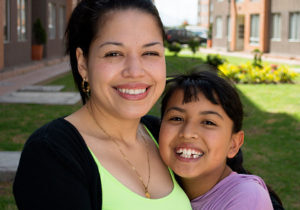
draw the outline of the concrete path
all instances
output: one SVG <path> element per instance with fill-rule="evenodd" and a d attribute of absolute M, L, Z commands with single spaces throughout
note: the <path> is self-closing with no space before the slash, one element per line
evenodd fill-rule
<path fill-rule="evenodd" d="M 31 66 L 21 67 L 13 69 L 11 72 L 0 72 L 0 96 L 5 96 L 14 93 L 19 93 L 15 91 L 26 87 L 52 78 L 60 75 L 69 71 L 70 71 L 70 67 L 69 63 L 66 59 L 59 62 L 51 63 L 51 61 L 42 61 L 38 63 L 35 63 Z M 21 152 L 0 151 L 0 181 L 9 181 L 13 180 L 16 172 L 20 157 Z M 1 130 L 0 132 L 0 138 L 1 136 Z"/>

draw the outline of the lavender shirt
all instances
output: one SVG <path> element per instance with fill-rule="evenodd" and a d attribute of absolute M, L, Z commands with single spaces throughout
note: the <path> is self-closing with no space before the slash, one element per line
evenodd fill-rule
<path fill-rule="evenodd" d="M 191 201 L 192 206 L 193 210 L 209 210 L 207 209 L 216 210 L 220 210 L 224 209 L 229 210 L 271 210 L 273 209 L 269 194 L 266 186 L 263 180 L 259 177 L 254 175 L 250 175 L 238 174 L 236 172 L 232 172 L 231 174 L 222 180 L 218 183 L 209 191 L 203 195 L 196 198 Z"/>

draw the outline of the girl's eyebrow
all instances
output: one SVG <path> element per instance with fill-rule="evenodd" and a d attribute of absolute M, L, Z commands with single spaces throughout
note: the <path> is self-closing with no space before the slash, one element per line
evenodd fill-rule
<path fill-rule="evenodd" d="M 156 45 L 162 45 L 162 43 L 160 42 L 150 42 L 152 43 L 148 43 L 144 45 L 143 44 L 143 48 L 150 47 Z"/>
<path fill-rule="evenodd" d="M 207 111 L 203 111 L 198 114 L 203 115 L 211 115 L 209 114 L 215 115 L 222 119 L 223 119 L 222 115 L 221 115 L 217 112 L 209 110 Z"/>
<path fill-rule="evenodd" d="M 215 115 L 222 119 L 223 119 L 222 115 L 215 111 L 209 110 L 205 111 L 203 111 L 199 112 L 199 115 Z M 165 113 L 169 113 L 167 112 L 174 110 L 182 113 L 186 113 L 186 110 L 178 107 L 171 107 L 167 109 Z"/>

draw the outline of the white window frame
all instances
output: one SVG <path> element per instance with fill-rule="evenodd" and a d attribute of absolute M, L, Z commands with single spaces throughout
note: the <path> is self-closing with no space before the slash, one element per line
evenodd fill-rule
<path fill-rule="evenodd" d="M 26 14 L 27 4 L 27 0 L 17 0 L 17 37 L 19 42 L 22 42 L 27 41 L 27 27 L 26 29 L 27 23 L 27 17 L 26 19 L 27 13 Z"/>
<path fill-rule="evenodd" d="M 220 39 L 222 38 L 223 26 L 223 21 L 221 16 L 217 16 L 216 19 L 216 31 L 215 38 Z"/>
<path fill-rule="evenodd" d="M 56 39 L 56 6 L 53 2 L 49 2 L 48 5 L 48 29 L 49 39 L 52 40 Z"/>
<path fill-rule="evenodd" d="M 259 29 L 260 25 L 260 15 L 258 14 L 251 14 L 250 19 L 250 44 L 253 45 L 259 45 L 260 39 Z M 255 19 L 257 19 L 257 22 L 255 22 L 254 23 Z M 253 24 L 255 23 L 255 25 Z"/>
<path fill-rule="evenodd" d="M 227 16 L 227 41 L 230 42 L 231 40 L 231 17 L 229 16 Z"/>
<path fill-rule="evenodd" d="M 271 40 L 274 41 L 281 41 L 282 24 L 281 14 L 279 13 L 273 13 L 272 16 L 271 34 Z"/>
<path fill-rule="evenodd" d="M 63 39 L 65 30 L 65 7 L 66 6 L 62 5 L 60 6 L 59 7 L 58 15 L 59 27 L 59 39 Z"/>
<path fill-rule="evenodd" d="M 300 42 L 300 12 L 291 12 L 289 15 L 289 42 Z"/>
<path fill-rule="evenodd" d="M 4 0 L 5 4 L 5 6 L 3 8 L 3 12 L 4 16 L 3 21 L 3 33 L 4 37 L 3 39 L 4 43 L 9 43 L 10 41 L 10 0 Z M 6 26 L 6 31 L 5 29 Z"/>

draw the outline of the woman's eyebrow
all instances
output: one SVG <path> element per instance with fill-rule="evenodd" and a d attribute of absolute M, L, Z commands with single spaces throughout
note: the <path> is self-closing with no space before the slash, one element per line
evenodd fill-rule
<path fill-rule="evenodd" d="M 148 43 L 142 46 L 145 47 L 143 48 L 150 47 L 156 45 L 162 45 L 162 43 L 160 42 L 150 42 L 152 43 Z"/>
<path fill-rule="evenodd" d="M 110 42 L 105 42 L 100 45 L 99 44 L 99 48 L 104 47 L 102 46 L 110 45 L 123 46 L 123 44 L 119 42 L 114 42 L 108 41 Z"/>

